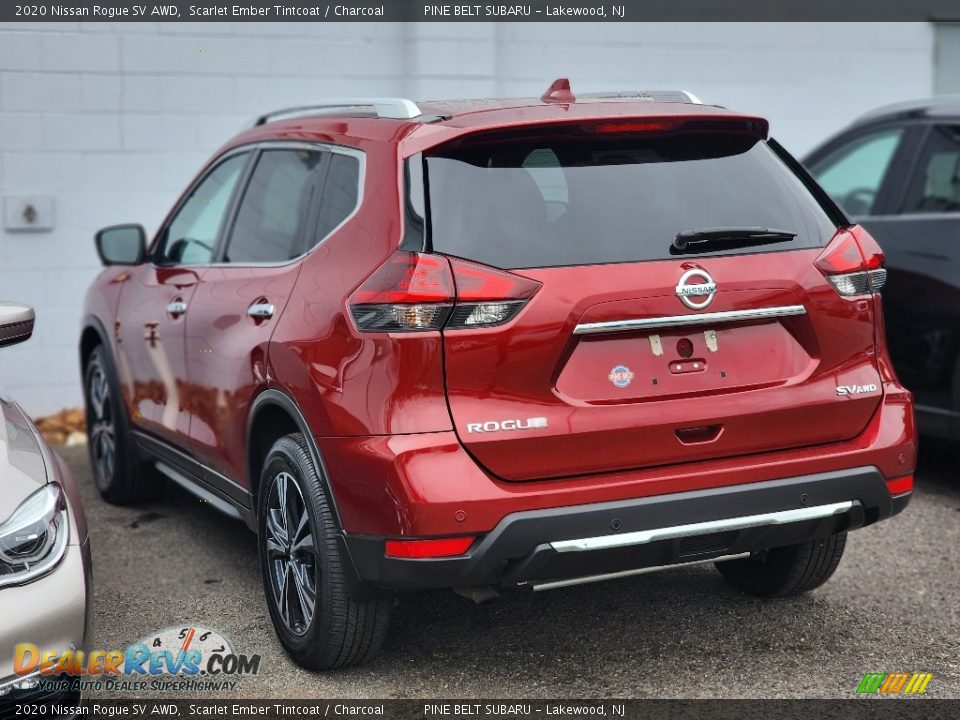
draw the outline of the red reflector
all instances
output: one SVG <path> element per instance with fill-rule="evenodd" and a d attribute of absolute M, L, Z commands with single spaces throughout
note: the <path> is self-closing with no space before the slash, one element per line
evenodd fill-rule
<path fill-rule="evenodd" d="M 386 540 L 385 552 L 387 557 L 404 558 L 430 558 L 447 557 L 461 555 L 467 551 L 474 542 L 475 537 L 460 537 L 456 538 L 449 538 L 422 540 Z"/>
<path fill-rule="evenodd" d="M 913 491 L 914 478 L 913 475 L 908 475 L 903 477 L 893 479 L 886 482 L 889 493 L 894 496 Z"/>

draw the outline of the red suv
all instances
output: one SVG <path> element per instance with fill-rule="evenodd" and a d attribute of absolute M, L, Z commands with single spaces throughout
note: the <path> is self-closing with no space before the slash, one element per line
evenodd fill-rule
<path fill-rule="evenodd" d="M 314 670 L 357 663 L 377 652 L 397 592 L 446 586 L 477 597 L 500 585 L 543 589 L 710 561 L 736 587 L 759 596 L 788 596 L 819 586 L 835 571 L 848 532 L 898 513 L 910 500 L 916 448 L 911 395 L 899 384 L 888 359 L 878 292 L 885 278 L 882 251 L 767 133 L 767 121 L 702 104 L 683 92 L 619 93 L 576 97 L 558 80 L 541 99 L 415 103 L 397 99 L 348 99 L 266 115 L 216 153 L 181 197 L 149 245 L 140 225 L 113 226 L 96 235 L 105 269 L 87 294 L 81 344 L 92 461 L 99 490 L 110 503 L 143 501 L 172 479 L 257 531 L 267 604 L 279 638 L 294 660 Z"/>

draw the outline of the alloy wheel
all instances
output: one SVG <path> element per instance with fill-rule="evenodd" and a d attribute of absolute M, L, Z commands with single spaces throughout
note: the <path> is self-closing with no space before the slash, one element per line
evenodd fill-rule
<path fill-rule="evenodd" d="M 315 613 L 319 567 L 310 518 L 299 485 L 289 472 L 280 472 L 274 477 L 268 497 L 266 514 L 265 545 L 272 595 L 275 606 L 286 628 L 294 635 L 301 636 L 307 632 Z"/>
<path fill-rule="evenodd" d="M 88 394 L 90 415 L 89 424 L 89 440 L 94 469 L 94 473 L 98 486 L 102 488 L 108 485 L 113 476 L 116 463 L 116 428 L 108 379 L 103 369 L 98 363 L 92 366 L 88 383 Z"/>

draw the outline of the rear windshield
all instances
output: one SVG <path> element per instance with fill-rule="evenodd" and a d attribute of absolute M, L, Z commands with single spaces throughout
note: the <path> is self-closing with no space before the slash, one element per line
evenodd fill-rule
<path fill-rule="evenodd" d="M 744 134 L 685 134 L 607 137 L 568 133 L 531 139 L 528 131 L 523 138 L 486 138 L 438 150 L 425 158 L 429 200 L 429 235 L 433 250 L 503 268 L 520 268 L 630 262 L 671 258 L 670 247 L 677 233 L 716 228 L 771 228 L 796 234 L 787 242 L 705 252 L 714 255 L 791 250 L 823 246 L 837 229 L 812 194 L 763 141 Z"/>

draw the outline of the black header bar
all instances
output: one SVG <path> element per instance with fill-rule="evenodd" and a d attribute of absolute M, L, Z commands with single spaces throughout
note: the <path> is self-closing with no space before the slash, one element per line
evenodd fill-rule
<path fill-rule="evenodd" d="M 115 700 L 35 700 L 20 703 L 0 697 L 0 717 L 68 717 L 125 720 L 148 718 L 211 719 L 224 720 L 230 718 L 292 720 L 319 718 L 334 720 L 573 720 L 579 718 L 594 720 L 781 720 L 928 720 L 932 718 L 954 718 L 960 706 L 960 701 L 915 699 L 825 700 L 485 700 L 467 699 L 415 700 L 320 700 L 190 699 L 162 698 Z"/>
<path fill-rule="evenodd" d="M 593 0 L 536 0 L 524 3 L 496 2 L 488 3 L 409 0 L 345 0 L 336 3 L 313 0 L 173 0 L 158 3 L 138 0 L 42 0 L 37 1 L 1 0 L 0 5 L 0 22 L 52 22 L 75 21 L 108 22 L 343 22 L 492 22 L 629 22 L 654 21 L 960 21 L 960 0 L 720 0 L 615 0 L 608 2 Z"/>

